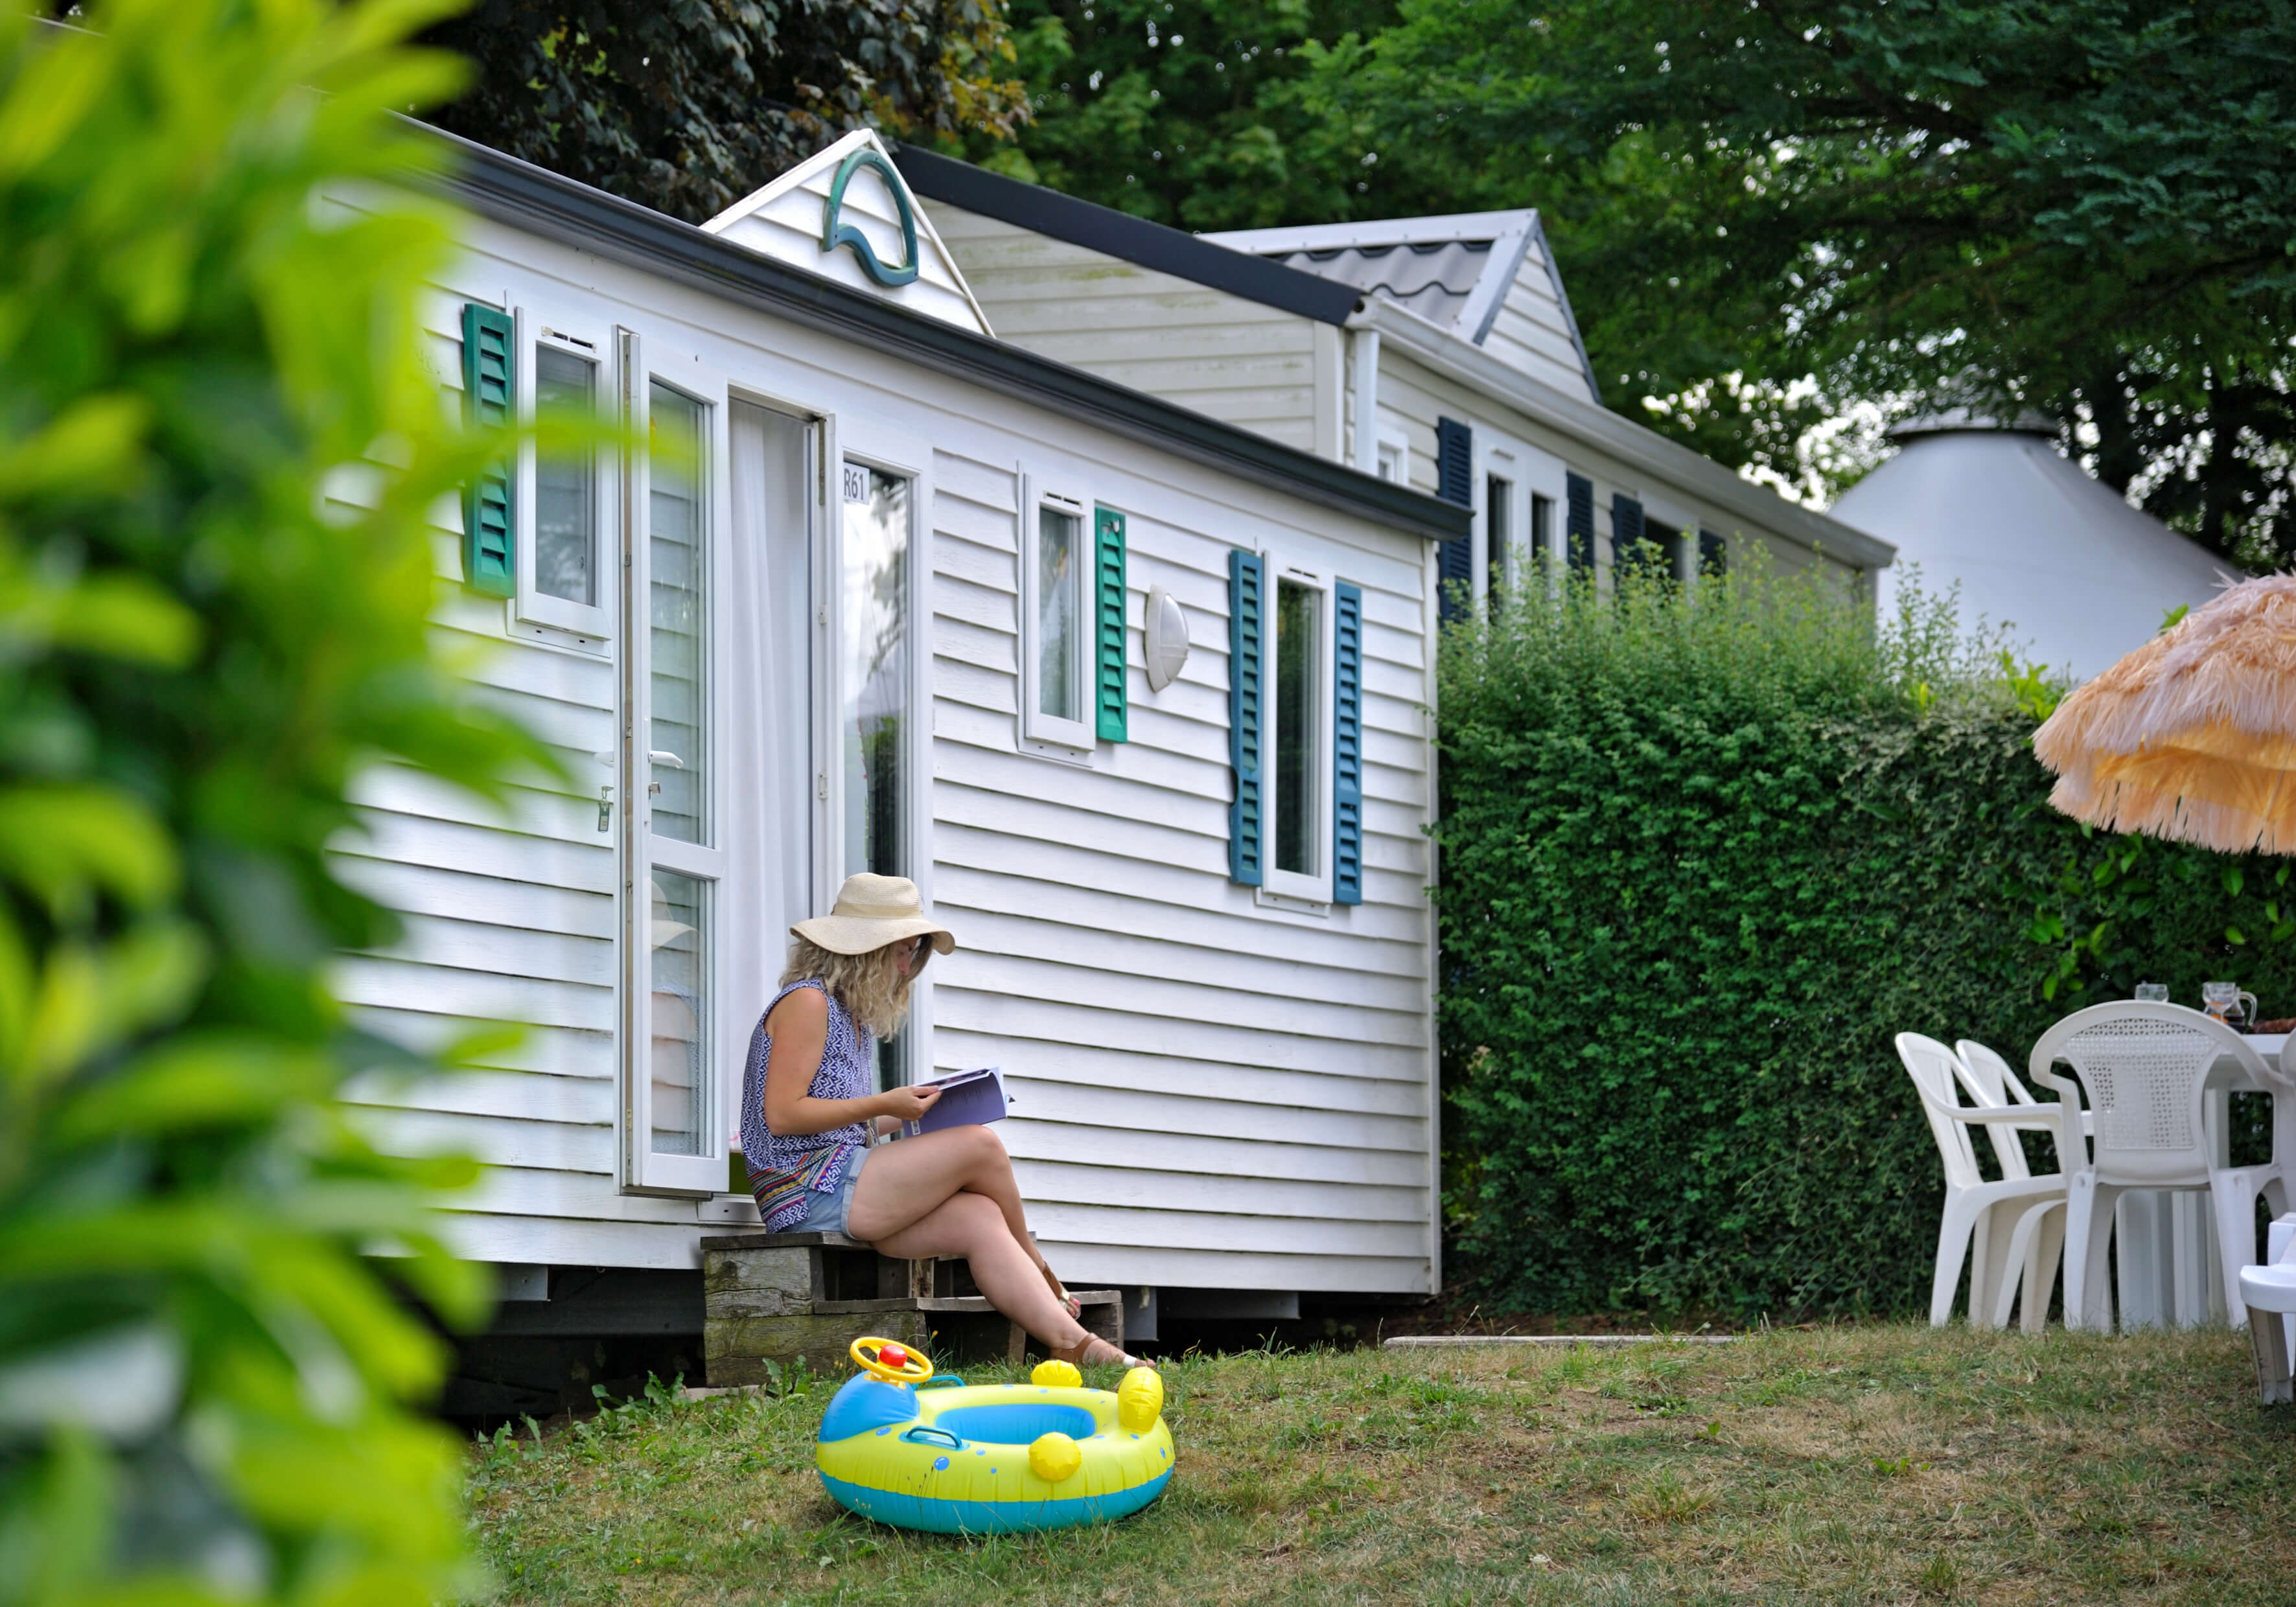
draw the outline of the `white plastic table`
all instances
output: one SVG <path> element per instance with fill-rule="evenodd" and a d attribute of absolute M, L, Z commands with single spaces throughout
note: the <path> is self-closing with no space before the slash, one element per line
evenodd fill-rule
<path fill-rule="evenodd" d="M 2191 1192 L 2132 1191 L 2120 1196 L 2116 1206 L 2117 1259 L 2120 1290 L 2120 1324 L 2122 1327 L 2222 1325 L 2227 1314 L 2211 1208 L 2206 1194 Z M 2250 1077 L 2227 1055 L 2212 1070 L 2204 1099 L 2204 1114 L 2214 1164 L 2229 1165 L 2229 1095 L 2234 1092 L 2275 1092 Z M 2280 1067 L 2287 1035 L 2251 1035 L 2247 1041 L 2269 1065 Z"/>

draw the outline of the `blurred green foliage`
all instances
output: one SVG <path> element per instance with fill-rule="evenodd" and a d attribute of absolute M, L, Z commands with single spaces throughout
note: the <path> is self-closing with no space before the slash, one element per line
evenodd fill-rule
<path fill-rule="evenodd" d="M 1948 603 L 1909 589 L 1898 618 L 1882 623 L 1816 579 L 1744 574 L 1695 587 L 1630 579 L 1617 598 L 1576 586 L 1447 630 L 1441 651 L 1441 1032 L 1447 1095 L 1447 1209 L 1454 1237 L 1487 1297 L 1513 1309 L 1711 1309 L 1738 1316 L 1917 1312 L 1926 1301 L 1942 1187 L 1937 1151 L 1890 1041 L 1900 1030 L 1988 1042 L 2017 1065 L 2050 1021 L 2152 980 L 2196 1005 L 2202 980 L 2232 979 L 2259 996 L 2266 1015 L 2296 1014 L 2296 899 L 2289 863 L 2097 832 L 2054 812 L 2029 737 L 2056 690 L 1980 644 L 1956 641 Z"/>
<path fill-rule="evenodd" d="M 466 433 L 417 359 L 416 297 L 449 244 L 450 216 L 381 187 L 435 161 L 436 147 L 390 116 L 454 91 L 458 64 L 400 43 L 441 12 L 436 0 L 116 0 L 67 29 L 0 11 L 0 1604 L 168 1600 L 423 1601 L 453 1593 L 463 1565 L 454 1440 L 409 1408 L 437 1387 L 443 1346 L 376 1268 L 452 1321 L 482 1316 L 488 1291 L 436 1239 L 429 1202 L 472 1167 L 381 1157 L 348 1127 L 334 1095 L 348 1075 L 422 1064 L 357 1032 L 324 980 L 330 955 L 391 939 L 392 920 L 331 874 L 324 845 L 354 824 L 345 790 L 361 767 L 393 762 L 488 792 L 543 750 L 478 709 L 428 655 L 424 621 L 435 591 L 429 511 L 503 443 Z"/>

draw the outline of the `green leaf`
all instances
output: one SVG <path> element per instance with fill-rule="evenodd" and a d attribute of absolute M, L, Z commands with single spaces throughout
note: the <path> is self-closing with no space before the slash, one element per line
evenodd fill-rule
<path fill-rule="evenodd" d="M 18 786 L 0 788 L 0 876 L 13 880 L 61 915 L 85 908 L 94 893 L 109 893 L 136 907 L 150 907 L 175 891 L 179 869 L 175 849 L 161 823 L 144 804 L 119 790 L 92 785 Z"/>

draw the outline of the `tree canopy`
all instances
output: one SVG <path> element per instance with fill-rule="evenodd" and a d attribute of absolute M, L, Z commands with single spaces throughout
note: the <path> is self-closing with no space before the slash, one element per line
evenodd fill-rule
<path fill-rule="evenodd" d="M 1780 378 L 1811 371 L 1841 393 L 1928 392 L 1945 383 L 1998 404 L 2028 403 L 2093 426 L 2096 467 L 2114 485 L 2151 480 L 2149 498 L 2220 553 L 2275 551 L 2292 420 L 2284 372 L 2296 283 L 2296 105 L 2284 91 L 2296 50 L 2296 14 L 2278 0 L 2024 0 L 2008 6 L 1924 1 L 1850 8 L 1829 0 L 1667 0 L 1553 5 L 1534 15 L 1498 0 L 1406 0 L 1399 25 L 1330 59 L 1321 86 L 1392 139 L 1415 137 L 1506 164 L 1530 182 L 1558 172 L 1582 281 L 1592 272 L 1606 324 L 1630 309 L 1641 348 L 1604 347 L 1642 392 L 1677 394 L 1730 366 Z"/>
<path fill-rule="evenodd" d="M 1139 215 L 1195 230 L 1536 205 L 1567 275 L 1603 392 L 1615 406 L 1721 460 L 1826 497 L 1871 460 L 1811 461 L 1813 430 L 1851 407 L 1902 414 L 1937 398 L 2038 407 L 2062 420 L 2100 477 L 2220 553 L 2260 564 L 2296 552 L 2289 501 L 2296 428 L 2285 365 L 2296 282 L 2296 12 L 2284 0 L 2018 0 L 2006 5 L 1956 0 L 905 0 L 834 9 L 807 0 L 697 0 L 657 9 L 619 0 L 489 0 L 432 36 L 478 60 L 480 86 L 442 120 L 473 137 L 685 217 L 701 217 L 846 128 L 866 123 Z"/>
<path fill-rule="evenodd" d="M 482 0 L 466 14 L 433 27 L 427 40 L 469 56 L 478 69 L 470 92 L 434 118 L 443 127 L 495 148 L 692 221 L 704 219 L 851 128 L 866 126 L 913 139 L 953 138 L 966 130 L 1008 137 L 1022 101 L 997 0 Z"/>
<path fill-rule="evenodd" d="M 1241 11 L 1149 0 L 1014 0 L 1033 119 L 1004 163 L 1119 208 L 1198 229 L 1530 204 L 1540 207 L 1573 290 L 1601 381 L 1614 404 L 1723 460 L 1838 489 L 1793 456 L 1808 427 L 1860 398 L 1910 408 L 1946 389 L 1958 400 L 2038 406 L 2072 422 L 2099 475 L 2221 552 L 2263 562 L 2296 545 L 2284 511 L 2295 425 L 2284 373 L 2296 272 L 2296 110 L 2284 88 L 2296 49 L 2296 14 L 2278 0 L 2023 0 L 2007 6 L 1921 0 L 1879 8 L 1813 0 L 1566 0 L 1529 9 L 1505 0 L 1263 0 Z"/>

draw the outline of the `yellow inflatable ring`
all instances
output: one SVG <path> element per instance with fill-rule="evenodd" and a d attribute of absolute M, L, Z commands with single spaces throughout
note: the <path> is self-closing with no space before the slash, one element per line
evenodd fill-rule
<path fill-rule="evenodd" d="M 816 1447 L 816 1466 L 830 1496 L 849 1510 L 876 1521 L 932 1532 L 980 1534 L 1055 1529 L 1122 1518 L 1149 1505 L 1165 1490 L 1175 1467 L 1173 1439 L 1160 1414 L 1162 1386 L 1151 1369 L 1129 1373 L 1119 1392 L 1037 1384 L 972 1386 L 946 1374 L 924 1389 L 866 1370 L 843 1384 L 824 1416 Z M 867 1340 L 855 1345 L 857 1361 L 865 1344 L 882 1356 L 881 1341 Z"/>

